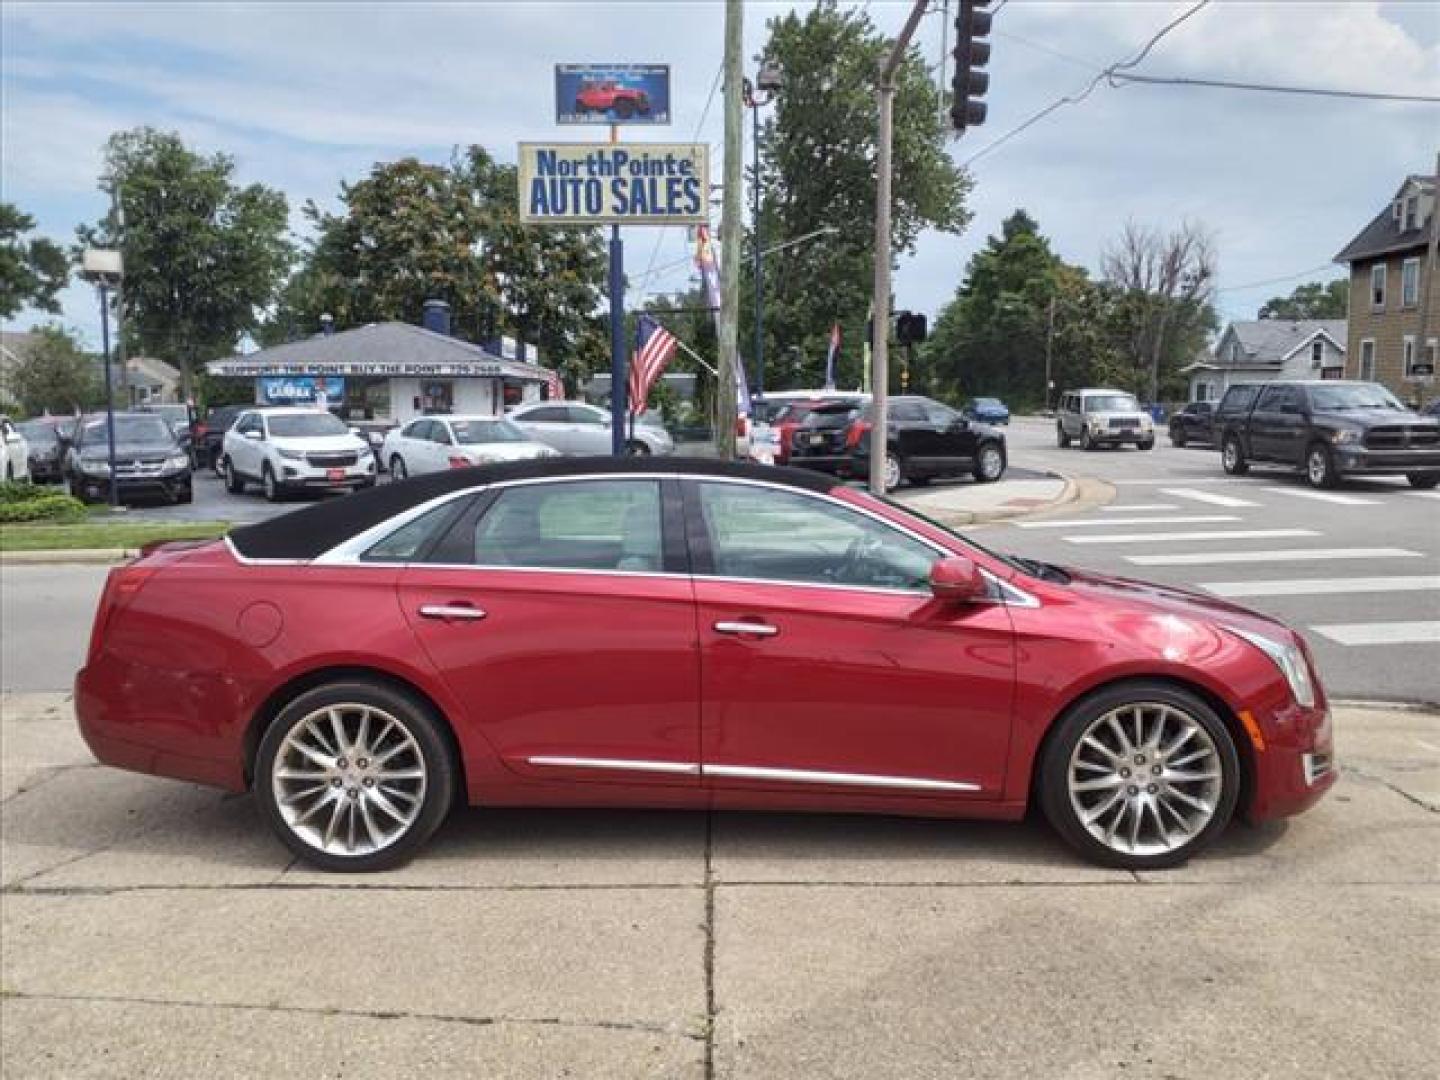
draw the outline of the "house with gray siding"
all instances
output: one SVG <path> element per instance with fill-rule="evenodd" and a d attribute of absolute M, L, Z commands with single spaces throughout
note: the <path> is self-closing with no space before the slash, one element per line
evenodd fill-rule
<path fill-rule="evenodd" d="M 1189 378 L 1189 401 L 1217 401 L 1229 385 L 1272 380 L 1338 379 L 1343 377 L 1346 357 L 1347 320 L 1311 320 L 1265 319 L 1231 323 L 1207 355 L 1181 369 Z"/>

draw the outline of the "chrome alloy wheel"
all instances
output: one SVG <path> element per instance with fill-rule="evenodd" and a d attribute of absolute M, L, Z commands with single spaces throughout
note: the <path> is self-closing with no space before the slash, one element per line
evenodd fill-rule
<path fill-rule="evenodd" d="M 1325 452 L 1322 448 L 1316 447 L 1309 452 L 1307 459 L 1307 473 L 1308 479 L 1312 486 L 1318 487 L 1323 486 L 1328 477 L 1329 471 L 1329 463 Z"/>
<path fill-rule="evenodd" d="M 1004 459 L 999 449 L 992 445 L 987 445 L 980 452 L 980 474 L 985 481 L 993 481 L 999 479 L 1004 470 Z"/>
<path fill-rule="evenodd" d="M 405 835 L 416 822 L 424 805 L 428 778 L 424 757 L 416 738 L 398 718 L 371 705 L 341 703 L 320 708 L 297 721 L 286 734 L 275 757 L 270 782 L 281 818 L 294 835 L 315 849 L 340 857 L 372 854 L 385 849 Z"/>
<path fill-rule="evenodd" d="M 1078 820 L 1093 838 L 1114 852 L 1143 856 L 1172 852 L 1188 844 L 1210 824 L 1220 804 L 1223 790 L 1222 761 L 1214 739 L 1194 717 L 1172 705 L 1154 702 L 1125 704 L 1099 716 L 1076 742 L 1066 771 L 1069 799 Z"/>
<path fill-rule="evenodd" d="M 902 470 L 900 461 L 892 454 L 887 453 L 884 459 L 883 468 L 883 485 L 885 491 L 892 491 L 899 487 L 902 477 Z"/>

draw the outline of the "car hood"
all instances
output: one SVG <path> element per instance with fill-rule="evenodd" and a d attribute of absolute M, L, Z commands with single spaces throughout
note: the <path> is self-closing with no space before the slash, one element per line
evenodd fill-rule
<path fill-rule="evenodd" d="M 157 443 L 122 442 L 115 445 L 115 457 L 119 460 L 132 460 L 138 457 L 144 458 L 179 455 L 183 452 L 177 445 Z M 88 460 L 102 460 L 109 457 L 108 444 L 92 444 L 81 449 L 81 456 Z"/>
<path fill-rule="evenodd" d="M 1399 424 L 1426 427 L 1440 427 L 1440 418 L 1430 417 L 1413 411 L 1377 408 L 1373 409 L 1317 410 L 1312 413 L 1313 419 L 1342 424 L 1366 427 Z"/>
<path fill-rule="evenodd" d="M 274 436 L 269 440 L 274 446 L 306 453 L 338 453 L 357 452 L 370 449 L 368 442 L 356 436 L 347 433 L 330 436 Z"/>
<path fill-rule="evenodd" d="M 1064 568 L 1071 579 L 1068 587 L 1075 592 L 1119 609 L 1146 616 L 1167 616 L 1214 625 L 1230 626 L 1262 632 L 1289 640 L 1293 633 L 1283 622 L 1241 606 L 1200 593 L 1170 586 Z"/>

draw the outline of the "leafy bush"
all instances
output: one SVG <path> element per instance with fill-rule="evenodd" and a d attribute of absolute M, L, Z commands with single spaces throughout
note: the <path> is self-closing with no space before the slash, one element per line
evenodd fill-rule
<path fill-rule="evenodd" d="M 86 514 L 85 507 L 79 500 L 67 495 L 49 492 L 39 489 L 42 493 L 37 497 L 20 500 L 9 499 L 8 495 L 0 498 L 0 523 L 9 523 L 43 521 L 65 521 L 83 519 Z"/>
<path fill-rule="evenodd" d="M 22 481 L 0 481 L 0 505 L 29 502 L 53 493 L 52 490 L 30 483 Z"/>

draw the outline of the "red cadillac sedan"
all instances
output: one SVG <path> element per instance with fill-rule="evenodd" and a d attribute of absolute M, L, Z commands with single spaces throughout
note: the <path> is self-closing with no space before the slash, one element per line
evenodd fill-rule
<path fill-rule="evenodd" d="M 924 518 L 814 473 L 702 461 L 570 458 L 449 471 L 390 485 L 236 530 L 219 542 L 161 544 L 109 575 L 75 696 L 81 732 L 99 759 L 116 766 L 254 793 L 265 816 L 291 851 L 326 870 L 379 870 L 411 857 L 460 798 L 476 806 L 755 808 L 1018 820 L 1034 800 L 1060 835 L 1091 861 L 1134 869 L 1175 866 L 1207 846 L 1236 812 L 1253 821 L 1292 815 L 1314 804 L 1336 779 L 1328 703 L 1301 637 L 1273 619 L 1189 593 L 998 555 Z"/>

